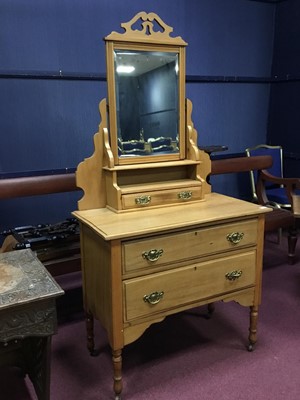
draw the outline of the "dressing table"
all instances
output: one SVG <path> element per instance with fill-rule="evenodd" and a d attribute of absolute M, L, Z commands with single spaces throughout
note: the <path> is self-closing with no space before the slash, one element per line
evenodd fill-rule
<path fill-rule="evenodd" d="M 86 315 L 88 348 L 91 354 L 95 353 L 93 328 L 94 318 L 100 321 L 107 333 L 113 359 L 115 399 L 120 399 L 122 388 L 122 349 L 128 344 L 138 339 L 151 324 L 161 322 L 169 315 L 202 305 L 211 305 L 218 301 L 236 301 L 242 306 L 250 307 L 249 340 L 248 349 L 252 350 L 257 340 L 256 332 L 258 309 L 261 299 L 261 285 L 264 221 L 267 208 L 212 192 L 208 182 L 211 166 L 209 155 L 197 147 L 197 134 L 192 121 L 192 103 L 185 99 L 185 52 L 186 44 L 182 38 L 171 36 L 173 29 L 162 21 L 156 14 L 141 12 L 130 21 L 121 25 L 125 32 L 121 33 L 113 32 L 105 38 L 107 65 L 108 99 L 100 102 L 101 121 L 98 132 L 94 136 L 94 154 L 79 164 L 76 174 L 77 186 L 83 189 L 84 195 L 78 204 L 78 210 L 72 214 L 80 221 L 84 304 Z"/>

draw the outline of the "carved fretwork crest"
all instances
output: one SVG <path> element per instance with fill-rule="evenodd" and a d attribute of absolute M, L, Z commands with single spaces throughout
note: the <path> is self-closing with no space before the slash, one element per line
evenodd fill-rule
<path fill-rule="evenodd" d="M 126 41 L 129 40 L 158 43 L 159 42 L 170 43 L 178 45 L 186 45 L 186 42 L 180 37 L 172 37 L 169 35 L 173 32 L 173 28 L 162 21 L 162 19 L 156 14 L 152 12 L 148 13 L 142 11 L 135 15 L 130 21 L 121 24 L 121 26 L 126 32 L 120 33 L 114 31 L 104 39 L 109 40 L 122 40 Z"/>

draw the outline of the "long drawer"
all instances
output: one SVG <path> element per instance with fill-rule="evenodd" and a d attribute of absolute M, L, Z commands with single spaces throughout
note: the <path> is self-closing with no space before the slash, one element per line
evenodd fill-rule
<path fill-rule="evenodd" d="M 202 199 L 202 186 L 198 186 L 188 187 L 184 189 L 178 189 L 161 190 L 146 192 L 127 194 L 122 195 L 122 205 L 123 209 L 131 209 L 168 204 L 174 204 L 188 202 L 197 201 Z"/>
<path fill-rule="evenodd" d="M 216 254 L 225 251 L 256 244 L 257 238 L 257 219 L 244 221 L 195 230 L 191 230 L 180 233 L 157 236 L 153 238 L 149 238 L 142 240 L 124 242 L 122 245 L 122 254 L 123 272 L 127 273 L 140 270 L 144 270 L 158 266 L 195 258 L 203 256 Z"/>
<path fill-rule="evenodd" d="M 207 299 L 239 290 L 243 288 L 254 286 L 255 282 L 255 266 L 256 252 L 253 250 L 237 255 L 219 258 L 215 260 L 191 265 L 164 272 L 157 273 L 144 277 L 129 279 L 123 282 L 125 311 L 125 319 L 128 321 L 158 313 L 167 311 L 188 304 L 192 304 L 203 299 Z"/>

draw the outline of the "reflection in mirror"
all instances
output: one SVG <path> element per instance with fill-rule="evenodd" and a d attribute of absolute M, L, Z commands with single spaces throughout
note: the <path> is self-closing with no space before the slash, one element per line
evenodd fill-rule
<path fill-rule="evenodd" d="M 152 155 L 168 153 L 178 153 L 179 117 L 178 67 L 178 53 L 172 52 L 114 50 L 116 99 L 117 115 L 118 147 L 119 156 L 144 155 Z"/>

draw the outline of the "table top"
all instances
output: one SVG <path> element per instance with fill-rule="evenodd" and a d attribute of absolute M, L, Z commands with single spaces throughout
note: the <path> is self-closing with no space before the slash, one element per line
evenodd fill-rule
<path fill-rule="evenodd" d="M 117 213 L 106 208 L 78 211 L 72 213 L 79 221 L 93 230 L 104 239 L 108 240 L 140 237 L 144 235 L 160 232 L 161 233 L 176 229 L 185 229 L 225 222 L 239 218 L 250 218 L 271 211 L 271 209 L 263 206 L 241 200 L 216 193 L 210 193 L 202 201 L 149 209 L 141 209 L 130 212 L 123 212 Z"/>
<path fill-rule="evenodd" d="M 24 249 L 0 254 L 0 310 L 10 307 L 44 299 L 52 297 L 57 297 L 65 293 L 52 277 L 35 255 L 30 249 Z"/>

